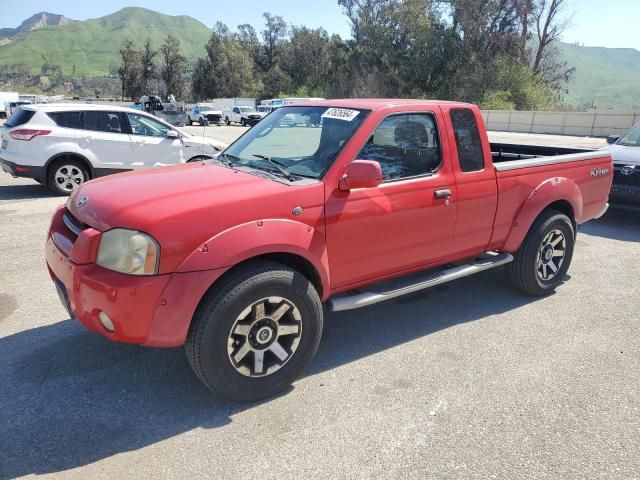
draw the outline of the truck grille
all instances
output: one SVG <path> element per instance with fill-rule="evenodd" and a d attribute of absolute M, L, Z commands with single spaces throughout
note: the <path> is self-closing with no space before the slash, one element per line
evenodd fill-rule
<path fill-rule="evenodd" d="M 82 231 L 86 229 L 86 225 L 85 225 L 74 217 L 66 208 L 63 215 L 63 220 L 68 229 L 77 237 L 82 233 Z"/>
<path fill-rule="evenodd" d="M 631 165 L 616 164 L 614 167 L 614 179 L 613 181 L 614 185 L 627 185 L 640 186 L 640 166 L 636 166 L 633 169 Z"/>

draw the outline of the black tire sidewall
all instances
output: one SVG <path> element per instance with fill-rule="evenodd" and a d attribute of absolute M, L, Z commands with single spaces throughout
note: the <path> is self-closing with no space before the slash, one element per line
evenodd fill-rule
<path fill-rule="evenodd" d="M 306 278 L 292 271 L 288 279 L 281 270 L 271 275 L 267 272 L 241 282 L 234 288 L 211 309 L 207 310 L 207 317 L 201 341 L 201 364 L 205 382 L 217 392 L 228 398 L 239 400 L 254 400 L 271 396 L 288 387 L 300 374 L 314 356 L 320 340 L 322 329 L 322 308 L 313 288 Z M 279 296 L 293 303 L 299 310 L 302 320 L 302 335 L 296 351 L 282 368 L 268 376 L 255 378 L 245 376 L 235 370 L 228 356 L 227 345 L 229 333 L 240 313 L 249 305 L 268 296 Z"/>
<path fill-rule="evenodd" d="M 84 180 L 81 185 L 90 180 L 90 177 L 87 168 L 79 161 L 71 159 L 72 160 L 58 160 L 54 162 L 48 167 L 46 184 L 49 189 L 59 195 L 69 196 L 72 192 L 68 192 L 59 188 L 55 180 L 55 173 L 63 165 L 70 165 L 77 167 L 82 173 L 84 177 Z"/>
<path fill-rule="evenodd" d="M 532 287 L 542 293 L 546 293 L 554 291 L 556 287 L 563 282 L 571 264 L 575 242 L 575 231 L 568 217 L 562 214 L 557 214 L 541 219 L 526 246 L 525 257 L 523 260 L 527 263 L 526 270 L 528 278 L 527 282 Z M 565 237 L 566 251 L 565 257 L 563 263 L 558 272 L 552 279 L 545 281 L 539 278 L 537 271 L 537 258 L 538 252 L 545 237 L 553 230 L 560 230 Z"/>

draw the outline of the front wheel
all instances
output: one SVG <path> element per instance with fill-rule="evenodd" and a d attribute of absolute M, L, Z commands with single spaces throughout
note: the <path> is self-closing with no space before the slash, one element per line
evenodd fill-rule
<path fill-rule="evenodd" d="M 244 127 L 246 126 L 246 122 L 244 118 L 242 118 L 241 121 L 241 126 Z"/>
<path fill-rule="evenodd" d="M 551 294 L 563 282 L 572 260 L 575 242 L 575 232 L 573 224 L 565 214 L 553 210 L 549 210 L 541 215 L 536 221 L 532 227 L 519 250 L 515 253 L 513 262 L 507 266 L 507 271 L 511 281 L 516 288 L 529 295 L 540 296 Z"/>
<path fill-rule="evenodd" d="M 300 374 L 313 357 L 319 344 L 323 323 L 322 307 L 317 291 L 305 276 L 286 266 L 276 263 L 261 262 L 241 268 L 232 274 L 217 288 L 207 294 L 201 303 L 194 317 L 185 346 L 188 359 L 197 375 L 209 389 L 228 399 L 240 401 L 252 401 L 272 396 L 288 387 Z"/>

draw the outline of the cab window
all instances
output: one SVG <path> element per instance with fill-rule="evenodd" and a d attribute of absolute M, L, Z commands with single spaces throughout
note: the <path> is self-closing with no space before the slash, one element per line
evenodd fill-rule
<path fill-rule="evenodd" d="M 473 111 L 469 109 L 453 109 L 450 114 L 455 136 L 460 167 L 463 172 L 471 172 L 483 170 L 484 166 L 484 161 L 482 145 L 477 123 Z"/>
<path fill-rule="evenodd" d="M 430 114 L 402 114 L 388 117 L 380 123 L 367 143 L 361 150 L 356 158 L 364 160 L 374 160 L 380 163 L 384 180 L 389 181 L 431 174 L 437 170 L 441 162 L 440 146 L 438 134 L 434 117 Z"/>

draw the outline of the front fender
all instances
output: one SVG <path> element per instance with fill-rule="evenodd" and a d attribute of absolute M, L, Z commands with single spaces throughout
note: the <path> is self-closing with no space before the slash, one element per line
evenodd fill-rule
<path fill-rule="evenodd" d="M 233 227 L 218 234 L 201 245 L 198 249 L 191 253 L 179 267 L 176 272 L 187 272 L 219 269 L 234 266 L 244 261 L 261 255 L 277 253 L 286 253 L 296 255 L 305 259 L 315 268 L 322 285 L 322 290 L 326 296 L 330 291 L 329 272 L 325 240 L 323 231 L 297 221 L 278 219 L 269 219 L 250 222 Z"/>
<path fill-rule="evenodd" d="M 507 252 L 513 252 L 517 251 L 537 218 L 548 206 L 557 201 L 566 201 L 571 205 L 573 212 L 572 222 L 582 217 L 583 203 L 582 194 L 577 184 L 571 179 L 564 177 L 555 177 L 544 181 L 544 182 L 537 186 L 525 201 L 517 214 L 511 231 L 501 250 Z"/>

